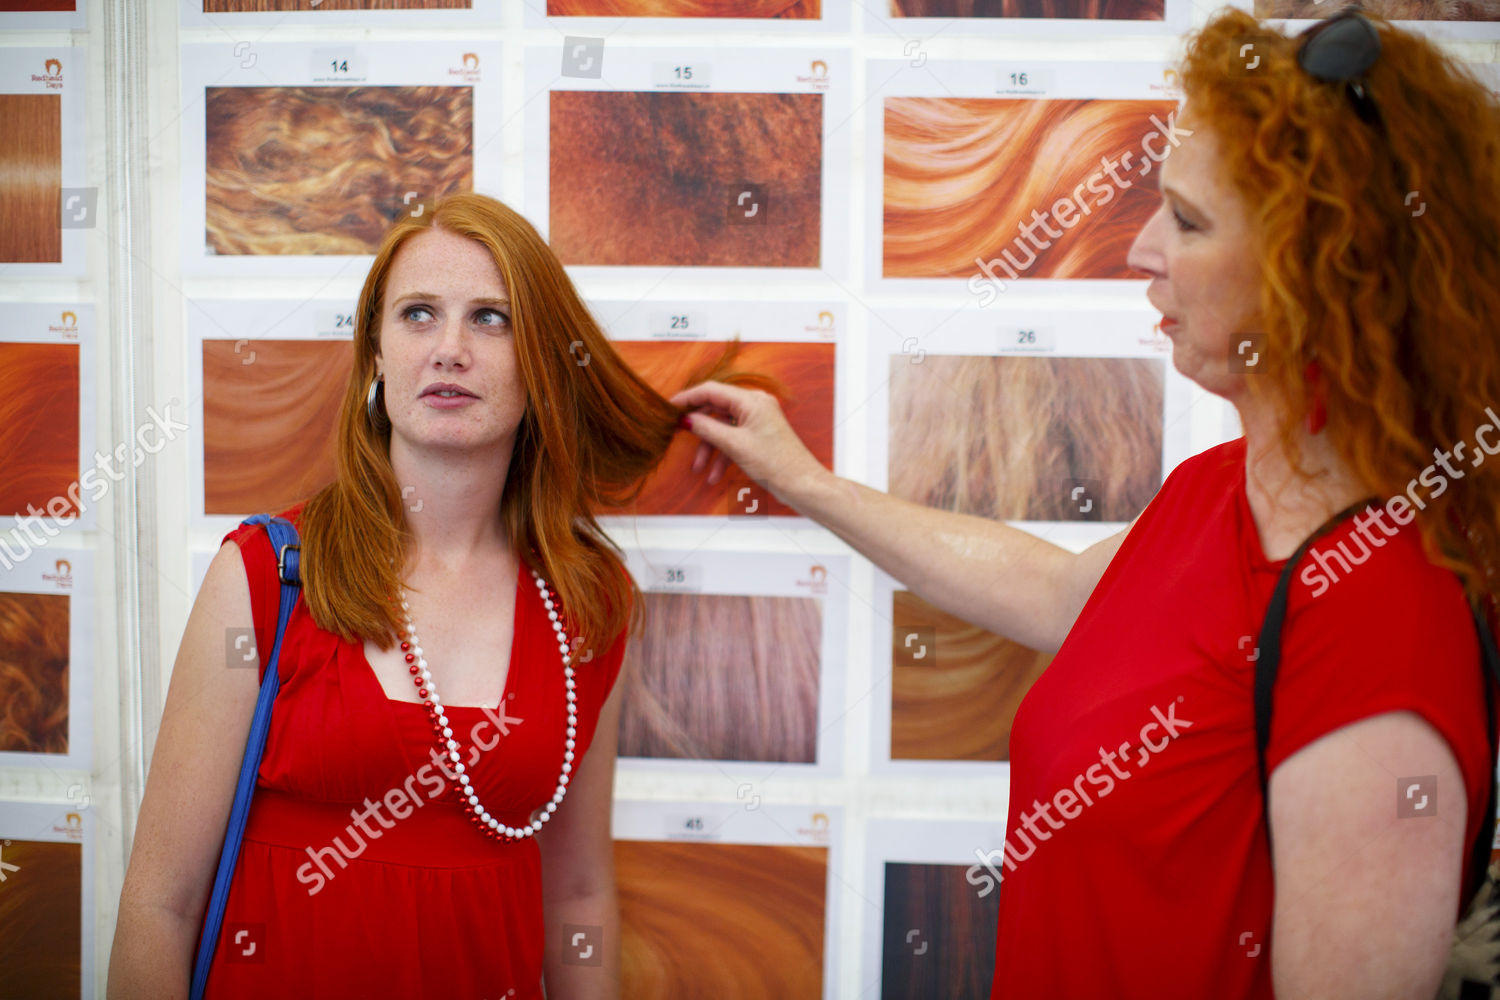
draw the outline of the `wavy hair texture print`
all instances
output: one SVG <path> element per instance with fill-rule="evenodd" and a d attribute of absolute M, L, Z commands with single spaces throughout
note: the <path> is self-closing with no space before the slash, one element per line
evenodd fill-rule
<path fill-rule="evenodd" d="M 1164 20 L 1165 0 L 890 0 L 891 17 L 1061 18 L 1113 20 Z"/>
<path fill-rule="evenodd" d="M 61 96 L 56 94 L 0 94 L 0 163 L 0 176 L 6 179 L 0 186 L 0 263 L 21 262 L 61 262 L 62 254 L 60 218 L 62 154 L 61 141 Z"/>
<path fill-rule="evenodd" d="M 738 18 L 755 19 L 817 19 L 821 17 L 821 0 L 547 0 L 548 16 L 653 17 Z"/>
<path fill-rule="evenodd" d="M 83 996 L 81 978 L 82 942 L 82 843 L 6 840 L 4 850 L 5 864 L 15 865 L 20 872 L 11 874 L 0 897 L 0 954 L 4 959 L 4 996 L 33 1000 Z"/>
<path fill-rule="evenodd" d="M 206 514 L 242 514 L 281 510 L 311 495 L 335 477 L 334 444 L 340 395 L 351 361 L 351 343 L 338 340 L 207 340 L 203 341 L 204 493 Z"/>
<path fill-rule="evenodd" d="M 835 382 L 835 347 L 830 343 L 750 342 L 740 344 L 735 363 L 746 370 L 761 373 L 779 384 L 783 410 L 802 441 L 827 469 L 833 466 L 833 406 Z M 657 470 L 648 478 L 637 501 L 625 512 L 642 515 L 727 515 L 733 483 L 743 481 L 743 473 L 732 465 L 721 482 L 710 487 L 702 475 L 691 471 L 698 440 L 684 435 L 675 438 Z M 665 394 L 692 383 L 724 354 L 725 342 L 613 341 L 622 358 L 652 387 Z M 767 495 L 765 513 L 774 516 L 794 516 L 792 509 Z"/>
<path fill-rule="evenodd" d="M 1010 253 L 1017 277 L 1099 279 L 1139 277 L 1125 265 L 1129 246 L 1159 204 L 1156 172 L 1141 152 L 1143 139 L 1159 131 L 1150 118 L 1166 119 L 1176 108 L 1172 102 L 1128 100 L 1047 100 L 968 98 L 886 98 L 884 108 L 884 179 L 883 274 L 887 277 L 967 277 L 979 273 L 980 264 Z M 1032 213 L 1045 210 L 1068 198 L 1087 210 L 1053 240 L 1037 235 Z M 1102 168 L 1101 157 L 1120 161 L 1121 184 L 1116 184 Z M 1034 242 L 1022 240 L 1021 226 L 1031 224 Z"/>
<path fill-rule="evenodd" d="M 0 592 L 0 751 L 67 754 L 69 742 L 70 604 L 68 596 Z"/>
<path fill-rule="evenodd" d="M 909 1000 L 913 998 L 941 998 L 945 1000 L 988 1000 L 995 966 L 999 892 L 981 898 L 965 879 L 965 864 L 927 864 L 886 862 L 885 875 L 881 993 L 882 1000 Z M 910 936 L 914 928 L 930 948 L 920 956 L 916 952 L 918 939 Z"/>
<path fill-rule="evenodd" d="M 818 267 L 820 259 L 823 106 L 821 94 L 551 91 L 550 97 L 550 240 L 557 254 L 567 265 Z M 755 221 L 730 219 L 737 184 L 753 180 L 766 202 Z"/>
<path fill-rule="evenodd" d="M 53 498 L 66 497 L 69 487 L 79 479 L 80 455 L 80 390 L 79 347 L 75 344 L 0 342 L 0 454 L 6 458 L 5 472 L 0 477 L 0 516 L 27 515 L 29 505 L 43 511 Z M 68 500 L 69 509 L 76 513 L 76 507 Z"/>
<path fill-rule="evenodd" d="M 254 12 L 352 10 L 386 10 L 471 9 L 473 0 L 202 0 L 204 13 L 233 12 Z"/>
<path fill-rule="evenodd" d="M 743 1000 L 822 1000 L 828 850 L 821 847 L 615 840 L 614 850 L 621 918 L 621 997 L 657 1000 L 703 1000 L 710 997 Z"/>
<path fill-rule="evenodd" d="M 470 87 L 306 87 L 211 87 L 206 89 L 206 221 L 208 246 L 217 254 L 250 255 L 373 254 L 389 226 L 419 202 L 430 207 L 437 199 L 473 188 L 473 99 Z"/>
<path fill-rule="evenodd" d="M 818 598 L 646 593 L 644 635 L 628 647 L 622 672 L 624 687 L 619 746 L 620 756 L 811 763 L 816 761 L 822 630 L 822 606 Z"/>
<path fill-rule="evenodd" d="M 897 590 L 893 596 L 892 696 L 890 754 L 892 759 L 1008 761 L 1008 740 L 1018 706 L 1029 689 L 1051 661 L 1053 655 L 1041 653 L 947 614 L 909 591 Z M 918 643 L 934 642 L 935 648 L 916 659 L 918 645 L 905 642 L 906 635 L 918 635 Z"/>
<path fill-rule="evenodd" d="M 929 506 L 1007 521 L 1095 520 L 1124 522 L 1135 518 L 1161 485 L 1165 367 L 1161 360 L 928 355 L 921 364 L 911 364 L 905 355 L 891 358 L 888 482 L 892 494 Z"/>
<path fill-rule="evenodd" d="M 1491 21 L 1500 20 L 1500 0 L 1363 0 L 1358 7 L 1367 13 L 1378 15 L 1390 20 L 1424 20 Z M 1259 18 L 1281 18 L 1320 19 L 1330 16 L 1344 5 L 1320 5 L 1323 0 L 1254 0 L 1255 15 Z"/>

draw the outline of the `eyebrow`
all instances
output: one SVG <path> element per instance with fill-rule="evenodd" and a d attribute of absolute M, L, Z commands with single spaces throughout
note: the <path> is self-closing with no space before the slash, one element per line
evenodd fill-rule
<path fill-rule="evenodd" d="M 1210 217 L 1195 204 L 1184 196 L 1176 189 L 1169 185 L 1164 185 L 1161 190 L 1165 194 L 1179 202 L 1193 214 L 1206 220 Z"/>
<path fill-rule="evenodd" d="M 408 293 L 397 298 L 392 303 L 393 307 L 407 301 L 414 300 L 443 301 L 443 296 L 431 292 L 417 291 Z M 508 307 L 511 303 L 507 298 L 482 297 L 471 300 L 472 304 L 488 306 L 501 306 Z"/>

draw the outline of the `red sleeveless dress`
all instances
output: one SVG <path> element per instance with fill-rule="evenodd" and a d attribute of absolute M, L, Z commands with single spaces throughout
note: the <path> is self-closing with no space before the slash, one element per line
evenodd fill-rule
<path fill-rule="evenodd" d="M 422 705 L 389 700 L 357 641 L 348 642 L 317 627 L 300 599 L 285 632 L 279 664 L 280 686 L 255 794 L 206 991 L 207 998 L 440 998 L 540 1000 L 544 944 L 540 853 L 534 838 L 508 843 L 486 839 L 462 812 L 456 786 L 434 763 L 435 738 Z M 517 590 L 513 647 L 500 710 L 446 706 L 466 766 L 482 804 L 505 825 L 520 826 L 553 795 L 563 759 L 566 720 L 563 668 L 553 630 L 529 570 L 522 566 Z M 266 661 L 273 644 L 279 592 L 275 561 L 263 527 L 239 528 L 225 536 L 239 544 L 248 575 L 258 648 Z M 621 668 L 623 635 L 600 657 L 577 666 L 577 760 L 588 751 L 601 708 Z M 285 514 L 297 524 L 300 507 Z M 558 816 L 574 805 L 565 798 Z"/>

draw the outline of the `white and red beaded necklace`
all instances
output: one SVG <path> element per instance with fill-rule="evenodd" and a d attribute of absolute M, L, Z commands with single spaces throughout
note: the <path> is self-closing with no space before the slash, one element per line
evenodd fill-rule
<path fill-rule="evenodd" d="M 458 782 L 461 797 L 466 800 L 464 811 L 485 835 L 497 840 L 517 840 L 533 836 L 551 817 L 564 798 L 573 768 L 577 722 L 575 681 L 570 649 L 556 595 L 536 571 L 531 570 L 559 643 L 559 650 L 564 668 L 567 720 L 564 755 L 557 787 L 550 801 L 533 812 L 537 817 L 522 827 L 505 826 L 481 805 L 460 757 L 459 748 L 431 675 L 412 621 L 405 591 L 401 590 L 401 604 L 407 638 L 399 644 L 435 733 L 439 752 L 448 757 Z"/>

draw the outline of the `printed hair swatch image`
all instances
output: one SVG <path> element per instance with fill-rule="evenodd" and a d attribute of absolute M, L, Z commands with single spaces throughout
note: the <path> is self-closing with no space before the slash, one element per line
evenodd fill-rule
<path fill-rule="evenodd" d="M 782 407 L 794 430 L 821 463 L 831 469 L 833 464 L 835 348 L 832 343 L 757 342 L 741 344 L 735 363 L 736 369 L 775 377 L 788 392 Z M 718 484 L 709 485 L 703 473 L 694 473 L 691 467 L 699 442 L 695 436 L 685 433 L 676 436 L 658 468 L 648 477 L 638 498 L 626 512 L 642 515 L 728 515 L 733 491 L 747 480 L 735 465 Z M 668 396 L 686 387 L 695 374 L 722 355 L 724 342 L 613 341 L 613 345 L 630 366 L 656 390 Z M 773 516 L 795 516 L 795 511 L 766 494 L 761 513 Z"/>
<path fill-rule="evenodd" d="M 0 185 L 0 263 L 25 262 L 62 262 L 61 219 L 61 96 L 57 94 L 0 94 L 0 177 L 5 179 Z"/>
<path fill-rule="evenodd" d="M 242 515 L 282 509 L 307 497 L 335 478 L 336 419 L 352 360 L 350 341 L 204 340 L 203 345 L 204 474 L 205 513 Z"/>
<path fill-rule="evenodd" d="M 67 754 L 69 743 L 70 615 L 69 596 L 0 592 L 0 752 Z"/>
<path fill-rule="evenodd" d="M 660 1000 L 822 1000 L 823 964 L 828 849 L 819 847 L 616 840 L 614 853 L 621 919 L 621 997 Z"/>
<path fill-rule="evenodd" d="M 1392 20 L 1428 20 L 1491 21 L 1500 20 L 1500 0 L 1362 0 L 1360 10 Z M 1254 13 L 1257 18 L 1284 18 L 1321 19 L 1334 13 L 1341 4 L 1329 9 L 1318 5 L 1322 0 L 1255 0 Z"/>
<path fill-rule="evenodd" d="M 394 219 L 415 205 L 473 188 L 473 94 L 469 87 L 210 87 L 206 89 L 206 240 L 213 253 L 228 255 L 372 254 Z"/>
<path fill-rule="evenodd" d="M 822 94 L 552 91 L 550 95 L 550 178 L 549 243 L 567 265 L 817 267 L 820 262 L 822 139 Z"/>
<path fill-rule="evenodd" d="M 235 12 L 266 12 L 320 10 L 382 10 L 471 9 L 472 0 L 203 0 L 204 13 Z"/>
<path fill-rule="evenodd" d="M 619 755 L 629 757 L 814 763 L 816 759 L 823 608 L 818 598 L 699 594 L 646 593 L 644 635 L 627 646 Z"/>
<path fill-rule="evenodd" d="M 547 15 L 552 16 L 666 17 L 772 19 L 817 19 L 821 17 L 821 0 L 547 0 Z"/>
<path fill-rule="evenodd" d="M 0 997 L 31 1000 L 76 1000 L 81 994 L 82 920 L 82 844 L 6 839 L 3 848 L 5 864 L 16 866 L 0 894 L 0 967 L 5 971 L 0 983 Z"/>
<path fill-rule="evenodd" d="M 906 356 L 891 357 L 888 478 L 890 493 L 928 506 L 1007 521 L 1131 521 L 1161 487 L 1165 363 L 1156 359 L 1056 358 L 928 355 L 921 364 L 911 364 Z"/>
<path fill-rule="evenodd" d="M 68 513 L 78 513 L 67 489 L 79 479 L 80 422 L 79 347 L 75 344 L 55 344 L 0 342 L 0 454 L 5 458 L 5 471 L 0 476 L 0 516 L 27 515 L 29 506 L 44 511 L 51 500 L 61 497 L 68 503 Z"/>
<path fill-rule="evenodd" d="M 1027 691 L 1051 661 L 1053 655 L 1041 653 L 947 614 L 908 591 L 896 590 L 893 597 L 892 688 L 890 759 L 1008 761 L 1008 741 L 1016 710 Z"/>
<path fill-rule="evenodd" d="M 946 1000 L 989 1000 L 995 962 L 999 892 L 992 892 L 982 899 L 965 878 L 967 865 L 886 862 L 885 867 L 881 1000 L 910 1000 L 914 998 L 942 998 Z"/>
<path fill-rule="evenodd" d="M 1159 204 L 1155 165 L 1141 153 L 1143 140 L 1156 133 L 1152 149 L 1167 147 L 1150 116 L 1164 122 L 1176 107 L 1171 102 L 1123 100 L 1047 100 L 967 98 L 888 98 L 884 103 L 883 274 L 887 277 L 967 277 L 979 273 L 981 264 L 993 260 L 992 272 L 1014 278 L 1122 279 L 1142 276 L 1125 265 L 1129 246 Z M 1064 199 L 1072 201 L 1071 226 L 1058 227 L 1049 214 Z M 1117 162 L 1118 184 L 1104 168 L 1101 157 Z M 1032 213 L 1049 213 L 1042 226 Z"/>
<path fill-rule="evenodd" d="M 1039 18 L 1120 20 L 1163 20 L 1165 15 L 1165 0 L 890 0 L 890 12 L 893 17 Z"/>

